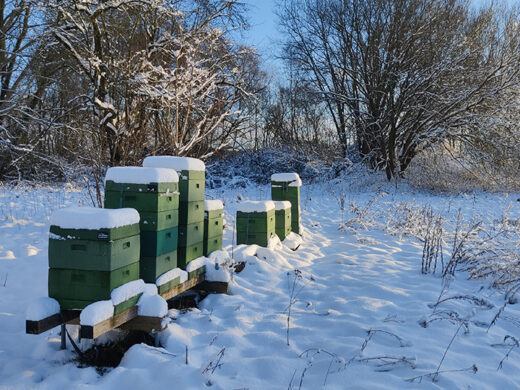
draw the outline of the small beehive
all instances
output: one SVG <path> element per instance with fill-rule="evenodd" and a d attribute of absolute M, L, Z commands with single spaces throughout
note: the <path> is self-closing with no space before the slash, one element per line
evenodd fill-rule
<path fill-rule="evenodd" d="M 204 256 L 207 256 L 214 251 L 222 249 L 223 229 L 223 203 L 219 200 L 206 200 L 204 203 L 204 233 L 203 252 Z"/>
<path fill-rule="evenodd" d="M 297 173 L 280 173 L 271 175 L 271 196 L 274 201 L 291 201 L 291 230 L 296 233 L 301 234 L 301 224 L 300 191 L 302 184 L 300 177 Z"/>
<path fill-rule="evenodd" d="M 275 231 L 280 240 L 284 240 L 287 235 L 291 232 L 291 226 L 292 222 L 291 215 L 291 203 L 288 201 L 274 201 L 275 207 Z"/>
<path fill-rule="evenodd" d="M 186 157 L 166 156 L 151 156 L 146 158 L 143 163 L 143 167 L 153 167 L 174 169 L 179 174 L 179 190 L 180 194 L 179 211 L 179 221 L 177 263 L 178 267 L 185 269 L 188 262 L 203 255 L 204 204 L 205 176 L 205 164 L 200 160 Z"/>
<path fill-rule="evenodd" d="M 241 203 L 237 207 L 236 223 L 237 237 L 237 245 L 244 244 L 250 245 L 255 244 L 261 246 L 267 247 L 269 241 L 275 234 L 275 206 L 273 201 L 246 201 Z"/>
<path fill-rule="evenodd" d="M 48 289 L 49 295 L 60 303 L 61 309 L 82 309 L 93 302 L 110 299 L 112 290 L 128 282 L 139 279 L 139 259 L 140 251 L 139 228 L 139 215 L 136 210 L 130 209 L 108 210 L 104 209 L 71 207 L 54 212 L 51 221 L 49 244 L 49 268 Z M 134 297 L 130 306 L 138 300 Z"/>
<path fill-rule="evenodd" d="M 105 208 L 134 207 L 139 213 L 141 218 L 140 225 L 141 230 L 140 241 L 141 245 L 140 258 L 140 276 L 146 283 L 154 283 L 159 276 L 177 266 L 178 229 L 179 209 L 178 176 L 176 170 L 162 168 L 126 167 L 114 167 L 108 169 L 105 180 Z"/>

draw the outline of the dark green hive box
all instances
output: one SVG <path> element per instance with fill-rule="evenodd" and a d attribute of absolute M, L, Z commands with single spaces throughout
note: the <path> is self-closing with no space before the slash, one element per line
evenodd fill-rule
<path fill-rule="evenodd" d="M 214 237 L 218 237 L 223 235 L 223 217 L 219 217 L 215 218 L 205 218 L 204 221 L 204 239 Z"/>
<path fill-rule="evenodd" d="M 110 299 L 110 295 L 112 290 L 124 284 L 139 278 L 139 261 L 112 271 L 91 271 L 68 269 L 58 269 L 50 268 L 48 280 L 48 293 L 49 297 L 56 299 L 60 304 L 61 309 L 82 309 L 93 302 Z"/>
<path fill-rule="evenodd" d="M 188 201 L 190 202 L 181 201 L 179 207 L 179 225 L 186 225 L 197 222 L 203 221 L 204 217 L 204 200 L 200 201 Z"/>
<path fill-rule="evenodd" d="M 222 250 L 222 244 L 223 238 L 221 234 L 220 236 L 210 237 L 205 237 L 203 243 L 203 255 L 207 257 L 207 256 L 213 252 L 218 250 Z"/>
<path fill-rule="evenodd" d="M 179 183 L 180 201 L 186 202 L 197 201 L 204 201 L 205 183 L 205 171 L 181 171 L 179 174 Z"/>
<path fill-rule="evenodd" d="M 287 235 L 291 232 L 292 228 L 291 223 L 292 223 L 291 212 L 291 208 L 281 210 L 275 210 L 276 220 L 275 231 L 278 236 L 280 240 L 284 240 Z"/>
<path fill-rule="evenodd" d="M 275 233 L 274 229 L 269 232 L 254 233 L 250 232 L 249 233 L 237 231 L 237 245 L 243 244 L 250 245 L 256 244 L 260 246 L 267 247 L 270 238 L 274 237 Z"/>
<path fill-rule="evenodd" d="M 203 241 L 204 227 L 204 221 L 198 222 L 186 225 L 179 225 L 179 246 L 188 247 L 192 245 Z"/>
<path fill-rule="evenodd" d="M 178 209 L 179 205 L 179 193 L 168 193 L 170 194 L 151 192 L 125 192 L 105 191 L 105 200 L 104 207 L 108 209 L 129 208 L 133 208 L 140 212 L 158 212 Z"/>
<path fill-rule="evenodd" d="M 271 182 L 271 190 L 272 200 L 280 201 L 285 200 L 295 200 L 299 201 L 300 197 L 301 187 L 289 186 L 289 183 L 285 182 Z"/>
<path fill-rule="evenodd" d="M 111 271 L 128 265 L 138 261 L 140 252 L 139 225 L 135 224 L 116 228 L 95 230 L 79 229 L 63 229 L 57 226 L 50 226 L 49 248 L 48 252 L 50 268 L 76 269 L 81 270 Z"/>
<path fill-rule="evenodd" d="M 187 247 L 179 246 L 178 249 L 178 253 L 177 266 L 182 269 L 186 269 L 186 265 L 191 261 L 202 256 L 203 256 L 203 243 L 202 241 L 195 244 L 191 245 Z"/>
<path fill-rule="evenodd" d="M 158 277 L 163 274 L 177 267 L 177 250 L 161 255 L 153 257 L 141 257 L 140 262 L 140 278 L 142 279 L 147 283 L 155 283 Z"/>
<path fill-rule="evenodd" d="M 238 232 L 270 232 L 275 230 L 275 209 L 265 212 L 253 212 L 249 213 L 238 211 L 237 210 L 236 228 Z"/>
<path fill-rule="evenodd" d="M 141 231 L 159 231 L 168 229 L 174 227 L 178 226 L 179 214 L 179 209 L 175 209 L 171 210 L 158 212 L 139 212 L 140 216 L 140 225 Z"/>
<path fill-rule="evenodd" d="M 154 257 L 171 252 L 176 250 L 178 245 L 178 226 L 175 227 L 155 232 L 141 232 L 141 257 Z"/>

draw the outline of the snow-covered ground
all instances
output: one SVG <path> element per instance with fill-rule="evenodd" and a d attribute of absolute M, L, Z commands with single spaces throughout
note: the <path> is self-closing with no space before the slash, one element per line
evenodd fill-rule
<path fill-rule="evenodd" d="M 396 186 L 382 184 L 386 195 L 377 197 L 370 206 L 380 223 L 354 220 L 347 206 L 353 201 L 362 209 L 381 189 L 322 184 L 307 187 L 304 182 L 302 194 L 304 242 L 296 252 L 280 247 L 275 251 L 233 250 L 233 256 L 248 260 L 244 271 L 233 278 L 230 295 L 210 295 L 199 306 L 185 313 L 170 309 L 171 324 L 157 338 L 157 348 L 142 344 L 133 346 L 125 355 L 119 367 L 99 375 L 95 368 L 78 368 L 73 350 L 59 351 L 59 328 L 38 336 L 25 334 L 25 311 L 32 301 L 47 294 L 47 254 L 49 218 L 52 211 L 63 206 L 88 204 L 88 194 L 71 188 L 0 188 L 0 388 L 103 388 L 256 389 L 436 389 L 520 389 L 520 348 L 514 347 L 514 340 L 520 338 L 520 305 L 509 304 L 491 327 L 491 322 L 505 302 L 503 294 L 489 287 L 489 282 L 468 280 L 465 273 L 457 273 L 442 296 L 446 298 L 460 296 L 481 298 L 479 302 L 468 299 L 450 299 L 434 308 L 444 286 L 440 275 L 421 275 L 422 244 L 411 236 L 390 234 L 383 226 L 395 216 L 391 208 L 404 202 L 417 208 L 428 206 L 449 220 L 460 210 L 467 219 L 477 215 L 491 221 L 500 217 L 510 205 L 509 218 L 520 218 L 518 195 L 480 193 L 451 197 L 414 192 L 404 185 Z M 225 248 L 232 254 L 233 216 L 240 199 L 261 200 L 269 198 L 269 187 L 209 190 L 209 197 L 223 199 L 226 212 Z M 432 376 L 410 381 L 405 380 L 437 371 L 442 372 L 432 382 Z M 343 190 L 346 212 L 339 212 Z M 338 226 L 346 220 L 348 229 L 338 230 Z M 510 349 L 509 357 L 498 367 Z M 184 363 L 188 347 L 188 364 Z"/>

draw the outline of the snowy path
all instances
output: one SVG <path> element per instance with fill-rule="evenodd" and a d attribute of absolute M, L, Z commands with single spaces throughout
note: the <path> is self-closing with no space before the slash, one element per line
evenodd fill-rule
<path fill-rule="evenodd" d="M 435 384 L 427 377 L 420 383 L 408 383 L 405 379 L 435 371 L 458 326 L 445 320 L 432 322 L 426 329 L 418 324 L 428 318 L 443 286 L 440 277 L 420 274 L 421 245 L 413 239 L 393 237 L 377 230 L 359 232 L 357 237 L 337 230 L 340 217 L 334 200 L 323 195 L 305 203 L 304 222 L 306 228 L 305 241 L 296 253 L 286 249 L 272 253 L 264 251 L 266 258 L 249 263 L 243 272 L 235 277 L 230 295 L 213 295 L 205 299 L 199 307 L 186 313 L 171 310 L 172 321 L 159 338 L 164 349 L 138 344 L 129 350 L 118 367 L 99 377 L 94 368 L 79 368 L 71 361 L 73 353 L 60 351 L 56 333 L 37 336 L 23 334 L 24 313 L 28 303 L 46 292 L 47 250 L 47 232 L 46 217 L 40 214 L 36 220 L 40 225 L 3 223 L 1 229 L 2 245 L 16 254 L 16 260 L 0 263 L 0 283 L 5 273 L 9 274 L 7 285 L 0 289 L 0 388 L 116 388 L 139 389 L 148 387 L 190 389 L 298 389 L 301 382 L 304 389 L 471 389 L 514 389 L 520 387 L 520 354 L 518 349 L 513 351 L 501 370 L 496 369 L 508 349 L 492 345 L 502 343 L 505 335 L 519 335 L 518 323 L 501 319 L 486 333 L 487 327 L 502 303 L 501 295 L 490 289 L 481 290 L 481 283 L 464 280 L 462 275 L 453 281 L 447 296 L 476 294 L 487 299 L 494 307 L 477 307 L 469 302 L 454 300 L 440 306 L 439 310 L 454 310 L 462 317 L 472 314 L 468 334 L 461 329 L 446 355 L 440 370 L 454 370 L 478 366 L 478 373 L 465 371 L 441 374 Z M 287 312 L 294 269 L 302 271 L 297 286 L 303 286 L 292 309 L 289 347 L 286 342 Z M 474 208 L 490 208 L 501 199 L 494 197 L 484 197 Z M 508 318 L 520 318 L 520 309 L 515 305 L 506 308 Z M 29 243 L 38 250 L 34 257 L 20 250 Z M 382 366 L 378 356 L 398 360 L 397 364 Z M 232 229 L 226 229 L 225 242 L 231 244 Z M 250 199 L 266 197 L 263 192 L 254 192 Z M 230 200 L 226 206 L 232 216 L 234 204 Z M 189 352 L 189 365 L 185 364 L 186 345 Z M 433 206 L 438 208 L 445 199 L 439 198 Z M 367 330 L 375 330 L 368 338 Z"/>

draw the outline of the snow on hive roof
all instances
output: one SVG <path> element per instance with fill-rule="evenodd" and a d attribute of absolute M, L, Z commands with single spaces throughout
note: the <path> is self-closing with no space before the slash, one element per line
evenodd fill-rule
<path fill-rule="evenodd" d="M 105 209 L 90 207 L 69 207 L 54 212 L 51 217 L 50 224 L 56 226 L 66 229 L 84 229 L 93 230 L 105 228 L 115 228 L 139 223 L 140 218 L 138 212 L 134 209 L 129 208 L 115 209 Z"/>
<path fill-rule="evenodd" d="M 271 181 L 280 182 L 290 182 L 289 186 L 300 187 L 302 186 L 302 182 L 298 174 L 296 173 L 276 173 L 278 174 L 273 174 L 271 177 Z"/>
<path fill-rule="evenodd" d="M 168 156 L 149 156 L 144 159 L 143 163 L 143 167 L 171 168 L 177 171 L 205 171 L 205 164 L 201 160 L 193 158 L 186 157 Z"/>
<path fill-rule="evenodd" d="M 204 208 L 206 211 L 221 210 L 223 209 L 223 204 L 221 200 L 205 200 L 204 203 Z"/>
<path fill-rule="evenodd" d="M 275 209 L 275 205 L 273 201 L 246 201 L 239 203 L 237 206 L 237 211 L 248 213 L 255 212 L 266 212 Z"/>
<path fill-rule="evenodd" d="M 291 202 L 289 201 L 275 201 L 273 202 L 275 205 L 275 210 L 283 210 L 291 208 Z"/>
<path fill-rule="evenodd" d="M 172 169 L 162 168 L 140 167 L 112 167 L 107 170 L 105 178 L 105 182 L 110 180 L 116 183 L 146 184 L 155 183 L 174 183 L 179 181 L 178 175 L 176 171 Z"/>

